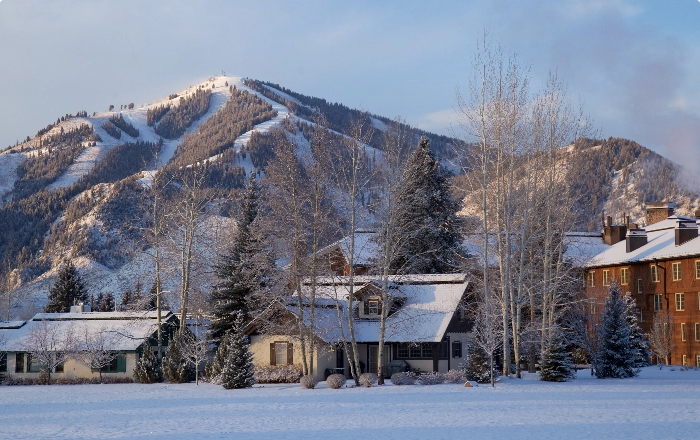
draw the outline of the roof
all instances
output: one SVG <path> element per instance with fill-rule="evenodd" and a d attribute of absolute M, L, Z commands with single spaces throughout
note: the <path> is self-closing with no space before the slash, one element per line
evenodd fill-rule
<path fill-rule="evenodd" d="M 148 338 L 156 332 L 156 312 L 86 312 L 82 313 L 39 313 L 20 327 L 0 327 L 0 336 L 6 339 L 5 351 L 25 351 L 29 336 L 34 331 L 45 323 L 57 329 L 62 334 L 66 334 L 70 329 L 79 334 L 86 331 L 95 332 L 106 332 L 109 336 L 110 350 L 119 351 L 135 351 Z M 162 322 L 172 319 L 174 315 L 168 311 L 162 311 Z"/>
<path fill-rule="evenodd" d="M 700 256 L 700 237 L 687 241 L 679 246 L 675 246 L 675 227 L 678 220 L 694 222 L 699 222 L 694 218 L 683 217 L 673 215 L 664 220 L 653 224 L 646 228 L 647 244 L 631 252 L 626 253 L 626 241 L 624 240 L 611 246 L 607 246 L 606 249 L 589 259 L 585 266 L 589 268 L 641 262 L 651 262 L 655 260 L 664 260 L 695 256 Z"/>
<path fill-rule="evenodd" d="M 392 287 L 391 296 L 405 298 L 401 307 L 387 318 L 385 337 L 388 342 L 437 342 L 441 341 L 469 283 L 466 274 L 453 275 L 428 275 L 394 276 L 389 277 Z M 335 282 L 317 286 L 314 329 L 317 335 L 327 342 L 340 342 L 344 334 L 346 341 L 350 339 L 347 324 L 347 310 L 350 285 L 348 277 L 337 277 Z M 356 319 L 354 323 L 355 338 L 358 343 L 378 342 L 379 320 Z M 381 283 L 380 278 L 368 276 L 355 277 L 355 290 L 370 282 Z M 286 309 L 296 314 L 298 308 L 290 304 Z M 305 325 L 310 326 L 309 313 L 304 313 Z M 337 306 L 340 308 L 341 318 L 339 323 Z M 352 306 L 355 310 L 359 302 L 355 301 Z M 303 288 L 308 291 L 307 285 Z"/>
<path fill-rule="evenodd" d="M 355 231 L 354 255 L 353 264 L 356 266 L 368 266 L 372 264 L 376 255 L 379 255 L 378 243 L 373 238 L 377 235 L 375 231 L 360 230 Z M 321 250 L 320 253 L 328 252 L 338 247 L 347 261 L 350 254 L 350 235 L 345 237 Z"/>

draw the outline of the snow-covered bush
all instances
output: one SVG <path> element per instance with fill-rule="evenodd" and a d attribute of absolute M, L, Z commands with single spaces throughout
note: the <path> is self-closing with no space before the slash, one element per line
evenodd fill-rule
<path fill-rule="evenodd" d="M 251 387 L 255 383 L 254 374 L 254 366 L 252 360 L 253 356 L 249 349 L 249 343 L 247 335 L 244 332 L 244 320 L 241 314 L 238 314 L 235 319 L 231 330 L 226 333 L 228 349 L 222 370 L 220 375 L 222 384 L 225 389 L 238 389 Z"/>
<path fill-rule="evenodd" d="M 413 385 L 415 382 L 415 374 L 410 372 L 398 372 L 391 375 L 391 380 L 392 384 L 397 385 Z"/>
<path fill-rule="evenodd" d="M 420 385 L 434 385 L 444 383 L 445 377 L 443 373 L 435 372 L 426 372 L 428 373 L 423 373 L 418 376 L 416 380 Z"/>
<path fill-rule="evenodd" d="M 444 381 L 448 383 L 460 383 L 466 381 L 466 374 L 464 369 L 452 369 L 444 374 Z"/>
<path fill-rule="evenodd" d="M 275 366 L 270 365 L 266 366 L 256 366 L 254 372 L 254 376 L 256 383 L 298 383 L 303 374 L 301 365 L 283 365 Z"/>
<path fill-rule="evenodd" d="M 309 389 L 314 389 L 318 382 L 314 376 L 312 375 L 306 375 L 301 377 L 299 383 L 301 384 L 302 388 Z"/>
<path fill-rule="evenodd" d="M 365 373 L 359 376 L 359 384 L 364 387 L 370 387 L 375 384 L 376 384 L 378 379 L 376 374 L 372 373 Z"/>
<path fill-rule="evenodd" d="M 328 387 L 328 388 L 337 389 L 341 388 L 345 384 L 347 379 L 346 379 L 345 375 L 341 374 L 332 374 L 326 379 L 326 383 Z"/>
<path fill-rule="evenodd" d="M 599 353 L 595 361 L 595 373 L 597 378 L 625 378 L 638 376 L 640 357 L 639 347 L 633 336 L 634 330 L 633 325 L 627 320 L 627 305 L 623 297 L 621 288 L 616 282 L 609 287 L 609 296 L 606 300 L 602 323 L 599 327 L 599 338 L 601 342 L 598 349 Z"/>
<path fill-rule="evenodd" d="M 499 373 L 498 368 L 497 369 L 494 363 L 489 369 L 489 358 L 485 351 L 472 339 L 469 339 L 466 344 L 466 359 L 464 364 L 459 367 L 464 368 L 467 379 L 482 384 L 490 382 L 490 370 L 493 371 L 494 380 L 498 377 Z"/>
<path fill-rule="evenodd" d="M 542 353 L 540 369 L 540 380 L 554 382 L 563 382 L 575 378 L 575 369 L 570 354 L 567 352 L 561 336 L 558 332 L 552 336 L 551 340 L 546 348 Z"/>
<path fill-rule="evenodd" d="M 164 378 L 173 383 L 183 383 L 188 382 L 194 379 L 194 372 L 189 363 L 183 354 L 180 347 L 181 343 L 177 338 L 173 338 L 167 347 L 165 355 L 162 361 L 162 369 Z"/>

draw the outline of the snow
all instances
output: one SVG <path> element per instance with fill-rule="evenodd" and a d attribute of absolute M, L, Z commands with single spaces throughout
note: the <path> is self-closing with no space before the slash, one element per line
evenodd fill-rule
<path fill-rule="evenodd" d="M 700 371 L 661 370 L 652 366 L 643 370 L 639 378 L 594 380 L 587 370 L 579 371 L 577 380 L 564 383 L 538 382 L 535 374 L 526 374 L 524 379 L 501 379 L 493 389 L 484 385 L 468 389 L 459 384 L 396 386 L 389 384 L 381 387 L 328 389 L 323 381 L 313 390 L 302 389 L 298 384 L 268 385 L 239 390 L 227 390 L 212 384 L 148 384 L 17 386 L 0 388 L 0 424 L 3 438 L 50 438 L 55 439 L 118 438 L 167 439 L 177 438 L 218 439 L 225 438 L 266 440 L 283 438 L 326 439 L 352 439 L 379 438 L 409 440 L 464 438 L 475 439 L 550 439 L 571 438 L 584 439 L 695 438 L 700 427 L 697 408 L 700 403 Z"/>
<path fill-rule="evenodd" d="M 607 247 L 607 249 L 588 260 L 586 267 L 596 267 L 635 262 L 641 262 L 668 259 L 696 255 L 700 255 L 700 236 L 684 243 L 679 246 L 675 246 L 675 227 L 678 219 L 685 220 L 691 222 L 698 222 L 695 218 L 678 217 L 674 215 L 662 221 L 651 225 L 646 228 L 647 236 L 647 244 L 627 254 L 625 240 Z"/>
<path fill-rule="evenodd" d="M 21 162 L 25 160 L 26 156 L 22 153 L 11 153 L 8 151 L 0 154 L 0 207 L 2 204 L 2 197 L 13 188 L 14 183 L 17 178 L 16 171 Z"/>
<path fill-rule="evenodd" d="M 422 275 L 392 276 L 388 279 L 392 286 L 390 296 L 406 299 L 401 307 L 386 319 L 386 340 L 392 342 L 440 342 L 455 311 L 468 285 L 467 275 L 462 274 L 450 275 Z M 333 283 L 324 283 L 328 280 L 321 279 L 316 292 L 316 303 L 321 306 L 315 309 L 315 326 L 318 334 L 328 342 L 340 341 L 342 337 L 341 332 L 349 339 L 346 317 L 341 321 L 343 326 L 342 331 L 338 324 L 336 302 L 340 305 L 342 317 L 347 316 L 347 299 L 349 295 L 348 277 L 337 277 Z M 376 342 L 379 328 L 379 320 L 357 319 L 354 325 L 356 342 Z M 354 294 L 359 294 L 363 288 L 371 283 L 379 288 L 381 282 L 377 277 L 361 276 L 355 278 Z M 294 313 L 298 308 L 290 305 L 289 310 Z M 305 312 L 305 320 L 310 315 Z M 360 302 L 355 302 L 356 307 Z"/>

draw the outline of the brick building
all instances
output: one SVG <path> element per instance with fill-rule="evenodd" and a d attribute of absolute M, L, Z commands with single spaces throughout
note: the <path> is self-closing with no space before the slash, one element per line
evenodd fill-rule
<path fill-rule="evenodd" d="M 698 218 L 684 217 L 673 215 L 673 204 L 654 204 L 648 205 L 646 228 L 640 228 L 632 224 L 621 226 L 611 225 L 610 218 L 604 228 L 604 236 L 609 247 L 591 259 L 585 266 L 585 291 L 595 323 L 600 321 L 608 291 L 608 287 L 614 280 L 620 284 L 624 292 L 631 292 L 638 306 L 640 325 L 645 333 L 650 333 L 655 319 L 661 319 L 669 325 L 675 348 L 671 352 L 671 364 L 700 366 L 700 239 L 698 235 Z"/>

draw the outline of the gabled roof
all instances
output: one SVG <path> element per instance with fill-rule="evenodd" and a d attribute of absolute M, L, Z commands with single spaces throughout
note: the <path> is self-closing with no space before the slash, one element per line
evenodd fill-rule
<path fill-rule="evenodd" d="M 653 224 L 646 228 L 647 238 L 647 244 L 627 254 L 625 240 L 608 247 L 603 251 L 589 259 L 585 267 L 589 268 L 640 262 L 652 262 L 656 260 L 664 260 L 696 256 L 700 257 L 700 237 L 687 241 L 679 246 L 675 246 L 675 227 L 678 220 L 694 222 L 699 222 L 694 218 L 683 217 L 673 215 L 664 220 Z"/>
<path fill-rule="evenodd" d="M 392 284 L 392 295 L 406 299 L 398 310 L 386 319 L 386 342 L 440 342 L 469 284 L 466 274 L 453 275 L 426 275 L 392 276 L 389 280 Z M 344 334 L 346 340 L 350 339 L 347 324 L 348 300 L 350 289 L 348 277 L 335 277 L 333 282 L 317 285 L 314 329 L 317 335 L 327 342 L 340 342 Z M 355 337 L 358 343 L 378 342 L 379 320 L 356 319 L 354 323 Z M 380 283 L 379 277 L 364 276 L 355 278 L 356 289 L 371 281 Z M 293 305 L 288 305 L 286 309 L 295 315 L 298 309 Z M 306 325 L 310 327 L 309 314 L 305 312 L 304 319 Z M 352 307 L 356 308 L 360 302 L 355 300 Z M 309 285 L 302 287 L 308 293 Z M 338 307 L 340 311 L 340 324 L 338 318 Z"/>
<path fill-rule="evenodd" d="M 376 235 L 376 231 L 358 230 L 355 232 L 354 255 L 353 261 L 355 266 L 370 266 L 374 257 L 379 254 L 378 244 L 373 239 Z M 350 251 L 350 235 L 345 237 L 319 251 L 321 254 L 328 253 L 334 250 L 339 250 L 348 263 L 349 259 Z"/>
<path fill-rule="evenodd" d="M 20 327 L 0 327 L 0 335 L 6 339 L 5 351 L 25 351 L 28 336 L 44 322 L 57 327 L 59 332 L 65 333 L 69 331 L 82 332 L 86 330 L 93 332 L 106 332 L 110 334 L 110 349 L 116 351 L 134 351 L 156 331 L 156 312 L 85 312 L 81 313 L 39 313 Z M 169 311 L 161 311 L 163 323 L 174 318 L 173 314 Z"/>

